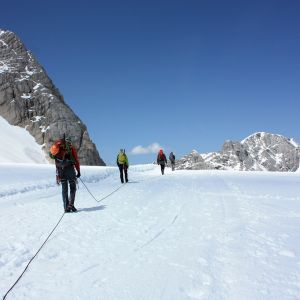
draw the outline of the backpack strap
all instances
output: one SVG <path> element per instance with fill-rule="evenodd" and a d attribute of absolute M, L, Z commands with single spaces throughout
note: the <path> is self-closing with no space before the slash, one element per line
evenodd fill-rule
<path fill-rule="evenodd" d="M 66 142 L 65 144 L 66 146 L 66 150 L 64 154 L 64 159 L 65 157 L 65 155 L 68 153 L 70 157 L 70 159 L 74 165 L 75 163 L 75 159 L 72 152 L 72 147 L 73 147 L 71 143 Z"/>

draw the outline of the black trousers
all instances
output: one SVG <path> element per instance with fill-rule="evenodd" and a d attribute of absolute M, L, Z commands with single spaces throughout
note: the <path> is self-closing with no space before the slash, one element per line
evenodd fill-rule
<path fill-rule="evenodd" d="M 76 175 L 75 170 L 73 165 L 68 165 L 68 166 L 61 168 L 58 167 L 58 175 L 60 176 L 62 188 L 62 197 L 65 211 L 69 204 L 73 206 L 75 201 L 76 187 Z M 68 187 L 70 187 L 70 197 L 69 194 Z"/>
<path fill-rule="evenodd" d="M 161 172 L 163 176 L 164 174 L 165 164 L 160 164 L 161 168 Z"/>
<path fill-rule="evenodd" d="M 71 180 L 66 179 L 62 179 L 61 181 L 62 187 L 62 194 L 64 209 L 66 210 L 69 204 L 73 206 L 75 201 L 76 187 L 76 178 L 75 178 Z M 70 187 L 70 196 L 69 198 L 68 191 L 68 183 Z"/>
<path fill-rule="evenodd" d="M 125 181 L 128 182 L 128 175 L 127 171 L 128 167 L 127 166 L 123 164 L 119 164 L 118 167 L 119 167 L 120 175 L 121 182 L 124 183 L 124 176 L 125 174 Z M 123 174 L 124 172 L 124 175 Z"/>

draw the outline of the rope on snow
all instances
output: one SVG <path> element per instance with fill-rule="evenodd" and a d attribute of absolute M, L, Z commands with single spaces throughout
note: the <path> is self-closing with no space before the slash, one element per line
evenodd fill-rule
<path fill-rule="evenodd" d="M 29 261 L 23 271 L 14 283 L 9 289 L 3 297 L 3 300 L 5 300 L 7 296 L 12 290 L 16 285 L 22 277 L 28 268 L 31 263 L 35 258 L 49 239 L 62 220 L 65 214 L 66 213 L 63 213 L 59 220 L 46 239 L 35 254 L 34 255 Z M 113 191 L 109 194 L 99 200 L 98 201 L 90 191 L 86 185 L 82 180 L 83 179 L 79 178 L 82 183 L 90 194 L 94 199 L 94 200 L 98 202 L 98 203 L 104 200 L 110 196 L 114 193 L 118 191 L 123 185 L 119 187 Z"/>
<path fill-rule="evenodd" d="M 99 200 L 98 201 L 95 197 L 90 191 L 86 185 L 82 180 L 83 179 L 79 178 L 82 183 L 85 187 L 86 189 L 95 201 L 99 203 L 100 202 L 104 200 L 110 196 L 114 193 L 116 192 L 124 186 L 126 185 L 124 184 L 120 186 L 109 194 Z"/>

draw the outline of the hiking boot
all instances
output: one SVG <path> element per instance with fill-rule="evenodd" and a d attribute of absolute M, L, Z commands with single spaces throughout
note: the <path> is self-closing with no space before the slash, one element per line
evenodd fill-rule
<path fill-rule="evenodd" d="M 68 208 L 65 208 L 65 213 L 67 213 L 71 212 L 71 211 L 70 207 L 66 207 Z"/>
<path fill-rule="evenodd" d="M 74 205 L 70 205 L 69 208 L 71 212 L 77 212 L 77 210 Z"/>

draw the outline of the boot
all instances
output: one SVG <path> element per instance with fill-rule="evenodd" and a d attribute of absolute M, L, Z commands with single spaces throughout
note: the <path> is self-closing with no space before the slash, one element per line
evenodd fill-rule
<path fill-rule="evenodd" d="M 72 200 L 69 202 L 68 208 L 70 212 L 77 212 L 77 210 L 74 205 L 74 199 L 70 199 Z"/>
<path fill-rule="evenodd" d="M 71 212 L 77 212 L 77 210 L 74 205 L 70 205 L 69 207 Z"/>

